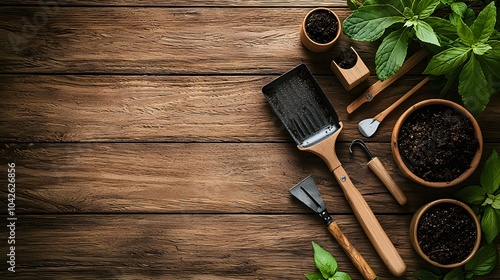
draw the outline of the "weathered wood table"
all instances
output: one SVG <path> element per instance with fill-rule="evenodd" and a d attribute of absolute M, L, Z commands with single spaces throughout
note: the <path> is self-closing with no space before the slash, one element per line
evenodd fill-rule
<path fill-rule="evenodd" d="M 350 12 L 343 2 L 254 0 L 256 1 L 118 0 L 114 1 L 72 0 L 4 0 L 0 5 L 0 73 L 0 153 L 1 173 L 0 279 L 55 279 L 305 279 L 303 274 L 314 270 L 311 241 L 317 242 L 337 258 L 340 268 L 356 279 L 362 278 L 319 219 L 291 196 L 287 190 L 308 175 L 313 175 L 329 209 L 344 232 L 382 279 L 394 279 L 375 252 L 354 216 L 338 185 L 324 163 L 312 154 L 300 152 L 263 97 L 260 87 L 302 62 L 310 68 L 344 124 L 336 149 L 345 168 L 373 210 L 408 266 L 404 279 L 413 279 L 413 272 L 424 265 L 410 245 L 408 229 L 412 213 L 425 202 L 452 195 L 458 189 L 434 190 L 416 185 L 402 176 L 392 158 L 389 141 L 393 125 L 400 114 L 417 101 L 437 96 L 437 90 L 428 85 L 394 111 L 382 124 L 374 137 L 367 140 L 368 146 L 382 161 L 409 198 L 408 206 L 399 206 L 366 165 L 366 158 L 359 150 L 350 155 L 348 148 L 350 141 L 362 137 L 357 130 L 357 122 L 383 110 L 419 81 L 425 64 L 421 64 L 373 100 L 351 115 L 346 114 L 346 106 L 374 82 L 374 55 L 377 45 L 351 41 L 344 34 L 331 52 L 316 55 L 303 48 L 299 40 L 299 26 L 305 14 L 314 7 L 325 5 L 333 7 L 343 21 Z M 372 72 L 372 77 L 347 93 L 329 68 L 331 59 L 350 44 L 356 48 Z M 500 149 L 500 97 L 493 96 L 490 105 L 478 119 L 485 139 L 484 162 L 494 148 Z M 15 274 L 7 270 L 6 261 L 9 253 L 7 163 L 15 163 Z M 479 182 L 477 172 L 462 186 Z M 498 267 L 487 279 L 500 279 Z"/>

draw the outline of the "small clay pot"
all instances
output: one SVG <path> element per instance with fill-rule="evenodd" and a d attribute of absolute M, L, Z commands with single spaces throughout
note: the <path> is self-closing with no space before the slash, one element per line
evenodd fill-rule
<path fill-rule="evenodd" d="M 367 79 L 371 73 L 361 58 L 352 46 L 348 51 L 354 54 L 356 60 L 355 64 L 351 67 L 347 68 L 337 63 L 336 59 L 332 60 L 331 65 L 331 69 L 337 77 L 345 89 L 348 91 L 352 89 L 363 81 Z"/>
<path fill-rule="evenodd" d="M 391 146 L 394 159 L 401 172 L 408 178 L 417 183 L 428 187 L 439 188 L 454 186 L 462 182 L 470 176 L 476 169 L 481 158 L 483 147 L 483 139 L 481 130 L 475 118 L 465 108 L 454 102 L 442 99 L 430 99 L 419 102 L 411 107 L 400 116 L 395 125 L 392 133 Z M 425 180 L 414 174 L 407 165 L 407 160 L 403 159 L 399 146 L 398 138 L 402 127 L 407 118 L 416 111 L 427 106 L 431 106 L 434 105 L 443 105 L 451 108 L 460 113 L 469 120 L 473 128 L 475 137 L 478 143 L 478 147 L 470 163 L 470 167 L 457 177 L 449 181 L 442 181 L 436 182 Z"/>
<path fill-rule="evenodd" d="M 477 217 L 471 208 L 465 204 L 457 200 L 453 199 L 439 199 L 426 204 L 419 208 L 415 213 L 412 218 L 410 226 L 410 240 L 413 247 L 419 256 L 423 258 L 425 261 L 434 266 L 447 269 L 458 267 L 464 264 L 470 260 L 474 255 L 477 251 L 479 247 L 481 239 L 481 228 L 480 223 Z M 471 217 L 475 227 L 476 238 L 471 251 L 467 256 L 460 261 L 455 263 L 443 264 L 435 261 L 430 258 L 423 251 L 420 245 L 420 241 L 418 238 L 418 230 L 419 224 L 424 214 L 428 211 L 435 206 L 440 205 L 445 205 L 447 204 L 456 205 L 464 210 Z M 461 244 L 462 246 L 465 244 Z"/>
<path fill-rule="evenodd" d="M 308 13 L 304 18 L 302 22 L 300 33 L 300 38 L 302 43 L 305 47 L 311 51 L 316 52 L 324 52 L 328 50 L 332 47 L 339 37 L 341 32 L 341 24 L 340 20 L 336 14 L 332 10 L 325 8 L 316 8 L 308 12 Z M 323 42 L 319 43 L 310 38 L 306 29 L 307 27 L 307 21 L 313 14 L 325 11 L 329 14 L 336 19 L 337 25 L 337 30 L 335 35 L 331 41 L 327 42 Z"/>

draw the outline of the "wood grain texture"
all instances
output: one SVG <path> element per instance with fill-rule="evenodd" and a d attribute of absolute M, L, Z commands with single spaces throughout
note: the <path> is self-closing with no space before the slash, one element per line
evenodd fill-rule
<path fill-rule="evenodd" d="M 314 65 L 313 73 L 330 73 L 329 64 L 336 53 L 352 44 L 369 67 L 374 65 L 376 45 L 351 41 L 343 35 L 333 49 L 327 53 L 315 54 L 302 47 L 299 37 L 300 24 L 310 8 L 289 8 L 285 9 L 267 8 L 160 8 L 62 7 L 56 12 L 47 15 L 46 25 L 40 18 L 38 25 L 24 23 L 23 18 L 30 20 L 40 10 L 35 7 L 2 7 L 0 15 L 0 36 L 8 39 L 0 42 L 0 63 L 4 66 L 0 69 L 2 73 L 83 73 L 202 74 L 241 73 L 248 74 L 271 74 L 282 73 L 303 62 Z M 352 12 L 345 8 L 335 8 L 336 12 L 342 21 Z"/>
<path fill-rule="evenodd" d="M 149 142 L 153 141 L 184 142 L 280 142 L 292 140 L 263 97 L 260 88 L 278 76 L 116 76 L 32 75 L 0 75 L 0 95 L 2 99 L 0 106 L 0 141 L 43 142 L 89 142 L 106 141 Z M 419 77 L 404 77 L 382 93 L 370 103 L 364 105 L 355 113 L 348 115 L 344 108 L 377 79 L 372 77 L 351 91 L 347 93 L 333 74 L 315 77 L 335 109 L 344 128 L 339 138 L 340 143 L 361 137 L 357 127 L 358 122 L 366 118 L 374 117 L 420 81 Z M 366 141 L 388 142 L 397 118 L 415 102 L 438 95 L 430 83 L 416 93 L 389 115 L 379 127 L 374 136 Z M 489 107 L 478 119 L 486 142 L 500 139 L 500 96 L 492 96 Z"/>
<path fill-rule="evenodd" d="M 352 275 L 353 279 L 363 278 L 351 263 L 336 241 L 331 237 L 320 218 L 313 215 L 138 215 L 131 216 L 117 215 L 90 216 L 86 215 L 53 215 L 49 216 L 23 216 L 19 223 L 17 240 L 19 265 L 15 277 L 28 278 L 32 277 L 75 279 L 102 277 L 112 279 L 261 279 L 303 279 L 303 274 L 315 270 L 312 254 L 311 241 L 315 241 L 337 257 L 340 269 Z M 409 266 L 409 270 L 402 279 L 413 279 L 412 272 L 423 265 L 408 241 L 408 231 L 411 215 L 381 217 L 381 222 Z M 381 279 L 393 279 L 368 242 L 353 216 L 336 215 L 336 219 L 345 234 L 359 250 Z M 497 272 L 490 279 L 500 279 Z M 9 275 L 2 271 L 2 279 Z M 7 257 L 2 253 L 1 261 Z M 2 227 L 1 231 L 4 235 L 6 230 Z"/>
<path fill-rule="evenodd" d="M 339 6 L 346 7 L 346 2 L 341 0 L 328 1 L 308 0 L 281 1 L 271 0 L 112 0 L 104 2 L 97 0 L 54 0 L 50 1 L 26 0 L 3 0 L 0 6 L 30 5 L 35 6 L 54 5 L 56 4 L 61 7 L 68 6 L 127 6 L 138 7 L 145 6 L 149 7 L 154 6 L 158 7 L 162 6 L 167 7 L 174 7 L 178 6 L 185 7 L 191 6 L 200 7 L 206 6 L 217 7 L 236 7 L 241 6 L 245 7 L 252 6 L 260 7 L 262 6 L 293 7 L 304 6 L 308 7 L 317 6 Z"/>
<path fill-rule="evenodd" d="M 288 190 L 308 175 L 313 175 L 331 213 L 352 213 L 343 193 L 325 164 L 317 157 L 311 154 L 298 151 L 292 143 L 218 144 L 112 144 L 100 143 L 70 144 L 4 144 L 0 150 L 0 167 L 9 162 L 16 162 L 18 212 L 23 213 L 291 213 L 310 213 L 307 209 L 289 195 Z M 408 205 L 400 206 L 384 186 L 366 165 L 366 158 L 361 152 L 351 155 L 348 151 L 348 143 L 338 143 L 337 153 L 351 179 L 375 213 L 411 213 L 424 203 L 439 197 L 449 197 L 461 186 L 445 190 L 436 190 L 419 186 L 402 177 L 393 160 L 388 143 L 369 143 L 369 148 L 376 153 L 396 182 L 408 196 Z M 6 190 L 1 190 L 0 208 L 6 208 Z M 471 179 L 461 185 L 477 184 L 479 175 L 477 171 Z M 499 148 L 498 144 L 487 144 L 484 151 L 489 155 L 494 147 Z M 7 176 L 0 176 L 0 182 L 6 184 Z"/>

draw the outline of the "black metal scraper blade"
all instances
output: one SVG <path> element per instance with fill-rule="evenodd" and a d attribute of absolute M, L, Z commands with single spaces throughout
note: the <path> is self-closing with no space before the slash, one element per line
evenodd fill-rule
<path fill-rule="evenodd" d="M 336 113 L 316 81 L 306 66 L 301 64 L 265 86 L 262 89 L 264 96 L 288 131 L 297 144 L 303 147 L 311 146 L 332 134 L 339 129 L 339 121 Z"/>
<path fill-rule="evenodd" d="M 320 213 L 326 209 L 325 205 L 320 194 L 315 182 L 312 176 L 308 176 L 303 180 L 295 186 L 289 190 L 292 195 L 316 213 Z"/>

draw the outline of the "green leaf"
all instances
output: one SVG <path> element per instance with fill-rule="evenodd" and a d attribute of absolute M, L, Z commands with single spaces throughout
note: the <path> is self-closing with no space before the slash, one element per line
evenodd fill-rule
<path fill-rule="evenodd" d="M 484 234 L 485 240 L 486 238 L 487 243 L 491 243 L 500 232 L 500 220 L 499 222 L 500 216 L 500 210 L 496 210 L 489 205 L 485 207 L 485 210 L 481 220 L 481 227 Z"/>
<path fill-rule="evenodd" d="M 452 21 L 452 23 L 456 25 L 457 29 L 457 33 L 462 42 L 467 46 L 471 46 L 474 42 L 474 37 L 472 32 L 470 28 L 466 25 L 462 19 L 463 18 L 458 17 L 458 18 Z M 455 18 L 457 17 L 452 17 Z"/>
<path fill-rule="evenodd" d="M 383 81 L 390 77 L 400 68 L 404 61 L 406 57 L 409 40 L 409 38 L 407 34 L 408 28 L 404 28 L 392 32 L 383 40 L 381 44 L 377 50 L 375 57 L 376 71 L 378 78 Z"/>
<path fill-rule="evenodd" d="M 459 75 L 459 84 L 458 91 L 461 96 L 465 106 L 473 115 L 479 115 L 485 108 L 489 101 L 489 92 L 486 79 L 480 64 L 475 57 L 474 53 L 472 53 L 468 62 L 464 66 Z"/>
<path fill-rule="evenodd" d="M 480 43 L 485 43 L 489 38 L 492 34 L 494 30 L 496 21 L 496 9 L 495 4 L 493 1 L 485 7 L 478 15 L 476 19 L 472 25 L 471 28 L 473 35 L 473 43 L 482 42 Z"/>
<path fill-rule="evenodd" d="M 473 52 L 477 55 L 482 55 L 492 48 L 490 45 L 483 43 L 478 43 L 474 45 L 472 49 L 473 49 Z"/>
<path fill-rule="evenodd" d="M 305 274 L 305 277 L 309 280 L 323 280 L 325 279 L 320 272 L 311 272 L 313 273 L 309 273 Z"/>
<path fill-rule="evenodd" d="M 486 194 L 485 190 L 481 187 L 476 185 L 472 186 L 470 186 L 463 189 L 457 192 L 455 195 L 457 198 L 470 204 L 479 205 L 484 202 L 485 198 L 486 198 Z"/>
<path fill-rule="evenodd" d="M 344 33 L 351 38 L 360 41 L 374 41 L 380 38 L 384 34 L 385 29 L 396 23 L 400 23 L 404 22 L 406 18 L 397 9 L 392 6 L 384 4 L 377 4 L 375 5 L 361 6 L 358 10 L 354 11 L 342 24 Z"/>
<path fill-rule="evenodd" d="M 500 195 L 496 195 L 494 200 L 491 206 L 495 209 L 500 210 Z"/>
<path fill-rule="evenodd" d="M 479 248 L 476 254 L 472 257 L 470 261 L 465 264 L 465 270 L 471 272 L 475 275 L 485 275 L 491 272 L 495 267 L 498 261 L 498 252 L 497 248 L 495 244 L 488 244 Z"/>
<path fill-rule="evenodd" d="M 419 19 L 424 19 L 428 17 L 433 13 L 436 8 L 440 3 L 440 0 L 420 0 L 417 4 L 414 10 L 415 14 L 419 15 Z"/>
<path fill-rule="evenodd" d="M 406 7 L 404 9 L 403 15 L 408 19 L 409 19 L 415 16 L 415 15 L 411 9 L 412 8 Z"/>
<path fill-rule="evenodd" d="M 417 280 L 437 280 L 441 279 L 441 275 L 440 274 L 436 274 L 426 269 L 421 269 L 414 272 L 414 275 Z"/>
<path fill-rule="evenodd" d="M 448 273 L 447 273 L 443 279 L 444 280 L 464 280 L 464 273 L 460 267 L 458 267 L 453 269 Z"/>
<path fill-rule="evenodd" d="M 368 0 L 364 2 L 364 5 L 368 5 L 383 4 L 389 5 L 393 7 L 397 10 L 403 13 L 404 9 L 404 7 L 411 7 L 411 1 L 413 0 Z"/>
<path fill-rule="evenodd" d="M 453 37 L 457 36 L 457 34 L 456 27 L 449 21 L 442 18 L 432 16 L 422 20 L 429 24 L 436 33 L 443 35 L 447 37 Z"/>
<path fill-rule="evenodd" d="M 423 21 L 419 20 L 417 24 L 414 27 L 416 33 L 415 33 L 418 39 L 423 42 L 428 43 L 435 45 L 440 46 L 439 40 L 438 39 L 434 31 L 430 25 Z"/>
<path fill-rule="evenodd" d="M 320 246 L 314 242 L 312 242 L 312 244 L 314 251 L 314 261 L 316 266 L 321 273 L 324 278 L 328 278 L 332 276 L 337 272 L 338 266 L 338 265 L 334 257 L 328 252 Z"/>
<path fill-rule="evenodd" d="M 461 47 L 454 47 L 456 48 L 451 48 L 443 51 L 433 56 L 429 62 L 427 68 L 424 70 L 424 74 L 437 75 L 443 75 L 460 66 L 467 60 L 468 54 L 470 50 L 469 48 Z"/>
<path fill-rule="evenodd" d="M 338 271 L 339 272 L 335 273 L 331 279 L 334 280 L 351 280 L 351 278 L 347 273 Z"/>
<path fill-rule="evenodd" d="M 356 0 L 348 0 L 346 1 L 348 6 L 351 10 L 357 10 L 359 8 L 358 4 Z"/>
<path fill-rule="evenodd" d="M 489 194 L 493 194 L 500 186 L 500 156 L 494 149 L 490 157 L 486 161 L 484 165 L 480 176 L 480 180 L 481 184 L 485 190 Z"/>
<path fill-rule="evenodd" d="M 484 69 L 484 66 L 489 69 L 491 73 L 495 75 L 498 78 L 500 78 L 500 71 L 497 70 L 500 69 L 500 41 L 493 40 L 489 40 L 488 43 L 492 48 L 488 51 L 483 54 L 480 58 Z"/>
<path fill-rule="evenodd" d="M 463 2 L 453 2 L 450 6 L 453 12 L 454 12 L 461 17 L 463 17 L 467 9 L 467 5 Z"/>

